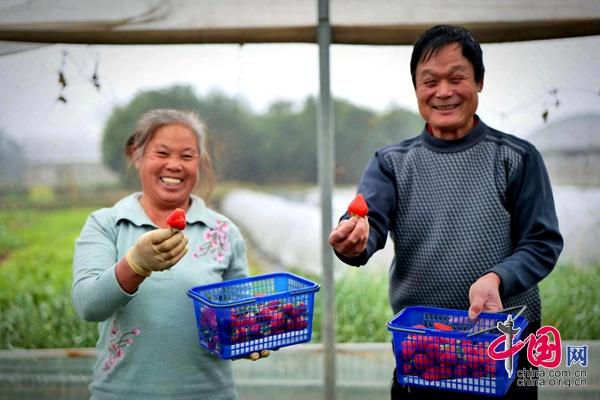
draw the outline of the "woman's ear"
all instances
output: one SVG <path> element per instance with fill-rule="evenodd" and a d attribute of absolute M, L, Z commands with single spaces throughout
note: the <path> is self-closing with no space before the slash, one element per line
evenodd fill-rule
<path fill-rule="evenodd" d="M 131 158 L 132 162 L 132 163 L 137 170 L 139 170 L 140 164 L 140 157 L 137 157 L 137 149 L 135 146 L 131 145 L 128 149 L 128 156 Z"/>

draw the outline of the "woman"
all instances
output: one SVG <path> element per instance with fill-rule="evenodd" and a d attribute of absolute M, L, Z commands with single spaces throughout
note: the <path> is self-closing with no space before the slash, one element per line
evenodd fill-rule
<path fill-rule="evenodd" d="M 193 304 L 185 292 L 191 287 L 248 275 L 245 247 L 239 231 L 227 218 L 207 208 L 202 199 L 191 194 L 197 183 L 212 186 L 212 168 L 205 142 L 205 134 L 202 124 L 194 114 L 175 110 L 159 109 L 143 114 L 127 145 L 126 152 L 139 174 L 142 191 L 124 198 L 111 207 L 92 212 L 75 244 L 74 264 L 73 301 L 78 314 L 87 321 L 99 322 L 99 339 L 97 343 L 97 359 L 90 388 L 92 399 L 236 399 L 230 362 L 218 359 L 200 348 L 194 319 Z M 185 231 L 174 232 L 166 226 L 167 216 L 176 208 L 186 209 L 187 223 Z"/>

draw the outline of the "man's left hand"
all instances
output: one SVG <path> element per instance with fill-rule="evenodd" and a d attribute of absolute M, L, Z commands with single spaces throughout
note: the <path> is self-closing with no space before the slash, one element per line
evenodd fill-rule
<path fill-rule="evenodd" d="M 480 278 L 471 285 L 469 292 L 470 307 L 469 310 L 469 318 L 472 320 L 476 319 L 482 311 L 493 312 L 501 311 L 503 308 L 499 292 L 499 288 L 501 281 L 499 276 L 494 273 L 488 273 Z"/>

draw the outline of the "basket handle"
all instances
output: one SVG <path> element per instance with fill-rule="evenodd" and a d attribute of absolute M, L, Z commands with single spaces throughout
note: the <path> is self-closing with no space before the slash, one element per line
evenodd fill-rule
<path fill-rule="evenodd" d="M 517 306 L 514 306 L 506 308 L 502 310 L 498 311 L 498 313 L 505 313 L 510 310 L 521 309 L 513 316 L 513 320 L 515 320 L 524 312 L 527 307 L 526 305 L 521 305 Z M 472 337 L 472 336 L 491 331 L 496 329 L 496 325 L 488 328 L 468 334 L 467 337 Z"/>
<path fill-rule="evenodd" d="M 403 332 L 407 332 L 420 334 L 424 334 L 427 332 L 424 330 L 420 329 L 403 327 L 399 327 L 393 326 L 388 322 L 387 327 L 391 330 Z"/>
<path fill-rule="evenodd" d="M 255 303 L 258 300 L 255 298 L 251 298 L 233 302 L 229 302 L 225 304 L 216 303 L 212 302 L 197 294 L 191 290 L 188 291 L 188 296 L 193 298 L 197 300 L 207 306 L 219 308 L 228 308 L 233 306 L 237 306 L 247 304 Z"/>
<path fill-rule="evenodd" d="M 302 294 L 310 292 L 314 292 L 320 289 L 320 285 L 316 284 L 314 286 L 303 288 L 301 288 L 289 291 L 289 295 L 295 295 Z"/>

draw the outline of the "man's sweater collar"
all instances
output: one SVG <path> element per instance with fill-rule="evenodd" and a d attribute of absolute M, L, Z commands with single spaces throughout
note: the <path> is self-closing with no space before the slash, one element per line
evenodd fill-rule
<path fill-rule="evenodd" d="M 464 137 L 454 140 L 444 140 L 433 137 L 428 131 L 426 124 L 421 134 L 421 137 L 425 147 L 435 152 L 445 152 L 443 153 L 458 152 L 464 150 L 473 146 L 481 141 L 485 137 L 488 127 L 480 119 L 476 114 L 474 117 L 475 121 L 474 126 Z"/>

